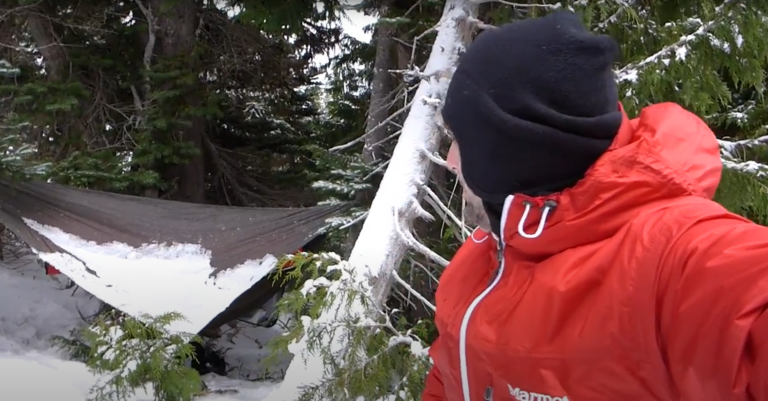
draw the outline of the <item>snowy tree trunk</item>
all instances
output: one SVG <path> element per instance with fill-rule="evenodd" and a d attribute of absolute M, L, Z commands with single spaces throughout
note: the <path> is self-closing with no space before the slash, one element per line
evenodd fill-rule
<path fill-rule="evenodd" d="M 427 217 L 426 213 L 420 206 L 421 186 L 427 182 L 432 165 L 430 156 L 437 152 L 441 139 L 440 129 L 436 125 L 436 101 L 444 98 L 452 74 L 470 28 L 467 21 L 476 14 L 477 5 L 465 0 L 448 0 L 438 29 L 438 33 L 426 67 L 423 73 L 424 77 L 414 97 L 414 103 L 404 123 L 402 133 L 394 151 L 349 260 L 358 275 L 371 279 L 374 284 L 372 298 L 377 306 L 382 305 L 388 295 L 392 272 L 398 267 L 414 239 L 409 235 L 414 217 Z"/>
<path fill-rule="evenodd" d="M 470 27 L 468 23 L 476 13 L 478 5 L 466 0 L 447 0 L 441 20 L 436 28 L 437 36 L 413 103 L 387 169 L 350 257 L 346 279 L 349 286 L 366 289 L 374 307 L 380 307 L 388 296 L 392 274 L 404 257 L 409 247 L 418 247 L 410 233 L 413 218 L 428 215 L 420 206 L 421 187 L 428 179 L 433 157 L 440 143 L 440 131 L 436 125 L 437 99 L 443 99 Z M 286 401 L 298 399 L 304 387 L 320 383 L 329 369 L 318 349 L 310 353 L 306 335 L 288 348 L 295 355 L 281 386 L 267 397 L 266 401 Z M 348 305 L 346 296 L 336 294 L 333 305 L 314 322 L 305 316 L 303 323 L 306 330 L 309 325 L 330 325 L 357 316 L 362 318 L 369 313 L 359 301 Z M 343 354 L 347 329 L 339 328 L 334 333 L 326 332 L 320 342 L 322 351 L 335 355 Z"/>

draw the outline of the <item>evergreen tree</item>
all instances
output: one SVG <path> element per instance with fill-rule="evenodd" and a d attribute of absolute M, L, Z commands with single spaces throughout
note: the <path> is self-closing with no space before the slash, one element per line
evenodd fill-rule
<path fill-rule="evenodd" d="M 6 0 L 0 4 L 6 14 L 0 34 L 7 46 L 0 50 L 0 57 L 13 67 L 4 69 L 0 88 L 3 98 L 2 151 L 9 155 L 1 170 L 16 177 L 36 173 L 40 178 L 88 188 L 190 201 L 241 205 L 296 206 L 314 203 L 318 199 L 308 183 L 317 166 L 306 147 L 324 136 L 314 122 L 322 116 L 310 95 L 317 72 L 310 61 L 339 43 L 340 31 L 333 1 L 319 9 L 314 3 L 297 0 L 270 5 L 246 1 L 210 2 L 163 2 L 155 0 L 79 3 L 52 1 L 33 2 Z"/>

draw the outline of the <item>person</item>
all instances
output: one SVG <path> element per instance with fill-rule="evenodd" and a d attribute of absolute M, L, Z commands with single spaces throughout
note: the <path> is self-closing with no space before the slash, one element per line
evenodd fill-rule
<path fill-rule="evenodd" d="M 438 339 L 429 347 L 433 366 L 426 379 L 423 401 L 614 401 L 618 400 L 679 401 L 768 400 L 768 229 L 729 212 L 712 200 L 722 173 L 718 141 L 702 119 L 672 102 L 646 106 L 635 119 L 629 119 L 620 104 L 612 66 L 619 54 L 615 40 L 588 32 L 574 13 L 559 11 L 540 18 L 516 22 L 482 33 L 463 55 L 452 78 L 441 113 L 453 139 L 447 161 L 458 174 L 478 228 L 457 253 L 441 277 L 436 295 Z"/>

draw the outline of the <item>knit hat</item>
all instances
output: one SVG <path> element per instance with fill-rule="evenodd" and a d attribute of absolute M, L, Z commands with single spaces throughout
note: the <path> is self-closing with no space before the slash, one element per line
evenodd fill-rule
<path fill-rule="evenodd" d="M 534 196 L 560 191 L 575 184 L 611 144 L 621 124 L 622 116 L 618 103 L 618 93 L 612 66 L 618 54 L 618 46 L 611 37 L 589 33 L 575 14 L 567 11 L 558 11 L 541 18 L 518 21 L 482 33 L 468 48 L 461 58 L 450 83 L 442 113 L 459 146 L 463 174 L 468 187 L 484 201 L 502 204 L 506 195 L 518 193 Z"/>

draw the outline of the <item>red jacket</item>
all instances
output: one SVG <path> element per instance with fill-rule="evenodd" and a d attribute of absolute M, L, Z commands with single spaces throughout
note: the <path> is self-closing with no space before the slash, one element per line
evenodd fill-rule
<path fill-rule="evenodd" d="M 437 293 L 436 322 L 440 335 L 429 351 L 435 364 L 427 379 L 423 401 L 620 401 L 697 401 L 768 400 L 768 286 L 768 230 L 729 212 L 711 200 L 720 180 L 722 167 L 717 139 L 701 119 L 672 103 L 647 107 L 636 120 L 625 120 L 613 145 L 576 186 L 561 193 L 539 198 L 508 196 L 502 220 L 503 246 L 498 247 L 494 237 L 478 230 L 462 247 L 442 276 Z"/>

